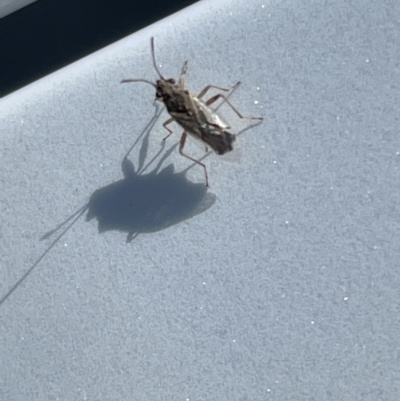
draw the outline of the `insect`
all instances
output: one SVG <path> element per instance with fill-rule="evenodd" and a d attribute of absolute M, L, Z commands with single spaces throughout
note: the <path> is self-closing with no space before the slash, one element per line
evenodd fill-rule
<path fill-rule="evenodd" d="M 146 79 L 123 79 L 120 83 L 139 82 L 143 82 L 152 85 L 156 91 L 156 100 L 160 101 L 164 103 L 171 117 L 163 123 L 163 127 L 170 133 L 164 139 L 166 139 L 174 132 L 167 126 L 174 121 L 180 125 L 184 130 L 180 138 L 179 153 L 183 156 L 203 167 L 205 175 L 206 185 L 208 187 L 208 175 L 206 165 L 183 152 L 188 134 L 205 145 L 206 152 L 210 148 L 218 154 L 222 155 L 233 150 L 233 144 L 236 138 L 235 136 L 227 131 L 230 127 L 219 117 L 217 113 L 210 108 L 210 105 L 222 98 L 240 118 L 256 120 L 263 120 L 263 117 L 245 117 L 233 106 L 226 96 L 220 93 L 213 96 L 206 101 L 201 100 L 211 88 L 223 91 L 228 91 L 236 89 L 240 85 L 240 81 L 235 84 L 232 88 L 224 88 L 213 85 L 208 85 L 197 95 L 192 94 L 185 88 L 184 81 L 188 62 L 185 60 L 177 82 L 174 78 L 166 79 L 161 73 L 156 63 L 155 54 L 154 38 L 152 36 L 151 41 L 151 50 L 153 65 L 159 77 L 155 83 Z"/>

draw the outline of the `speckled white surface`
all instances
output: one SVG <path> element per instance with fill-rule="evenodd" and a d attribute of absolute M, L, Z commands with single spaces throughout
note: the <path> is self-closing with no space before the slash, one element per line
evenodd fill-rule
<path fill-rule="evenodd" d="M 395 400 L 400 398 L 400 240 L 400 164 L 399 111 L 400 98 L 399 3 L 394 0 L 327 1 L 323 2 L 212 0 L 199 3 L 15 93 L 0 100 L 1 193 L 0 270 L 0 400 L 211 400 L 243 401 L 286 400 Z M 207 157 L 211 187 L 206 195 L 201 167 L 179 174 L 191 165 L 174 150 L 164 158 L 157 174 L 152 171 L 178 139 L 178 134 L 168 140 L 162 153 L 142 175 L 136 173 L 160 151 L 166 112 L 154 122 L 154 89 L 145 84 L 119 85 L 120 79 L 130 77 L 156 78 L 150 60 L 149 37 L 156 37 L 156 55 L 165 75 L 176 77 L 184 60 L 189 60 L 187 87 L 198 92 L 207 82 L 228 87 L 241 79 L 242 85 L 230 98 L 243 113 L 264 116 L 264 123 L 243 133 L 238 140 L 239 156 L 228 162 L 215 156 Z M 80 217 L 57 242 L 59 231 L 43 241 L 39 239 L 85 205 L 93 194 L 104 229 L 99 233 L 97 220 Z M 247 126 L 222 105 L 221 112 L 239 131 Z M 32 271 L 10 295 L 9 291 L 32 266 Z M 124 156 L 141 133 L 145 132 L 125 161 Z M 201 156 L 199 148 L 189 146 L 191 154 Z M 150 133 L 142 131 L 153 122 Z"/>

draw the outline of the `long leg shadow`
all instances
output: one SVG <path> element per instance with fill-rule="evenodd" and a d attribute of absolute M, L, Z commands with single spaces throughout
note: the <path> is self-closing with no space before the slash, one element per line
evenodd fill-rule
<path fill-rule="evenodd" d="M 193 217 L 209 209 L 216 202 L 216 195 L 207 192 L 207 187 L 203 184 L 191 183 L 186 177 L 186 170 L 175 174 L 172 163 L 162 169 L 163 164 L 178 145 L 171 146 L 160 159 L 165 143 L 151 160 L 145 165 L 148 154 L 149 135 L 160 114 L 156 108 L 155 114 L 151 120 L 126 154 L 121 164 L 123 179 L 95 191 L 90 197 L 89 202 L 80 208 L 63 222 L 42 236 L 41 240 L 48 239 L 59 231 L 63 230 L 25 273 L 0 300 L 0 307 L 27 278 L 35 268 L 76 222 L 87 210 L 86 221 L 97 218 L 99 233 L 111 230 L 121 231 L 127 234 L 126 242 L 130 242 L 140 234 L 159 231 Z M 142 144 L 139 152 L 137 172 L 128 156 L 142 138 Z M 155 168 L 149 173 L 144 173 L 157 162 Z"/>

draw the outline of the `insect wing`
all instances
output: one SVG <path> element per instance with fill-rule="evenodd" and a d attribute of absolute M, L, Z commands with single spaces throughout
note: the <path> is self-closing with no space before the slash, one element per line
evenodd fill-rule
<path fill-rule="evenodd" d="M 204 118 L 210 125 L 214 125 L 214 128 L 219 129 L 216 127 L 219 127 L 221 131 L 230 128 L 228 124 L 222 120 L 223 119 L 201 100 L 196 97 L 193 97 L 193 100 L 196 105 L 201 113 L 203 114 Z"/>
<path fill-rule="evenodd" d="M 222 155 L 233 150 L 233 144 L 235 141 L 236 137 L 226 130 L 230 128 L 228 125 L 217 113 L 212 110 L 203 102 L 197 98 L 193 98 L 199 113 L 202 115 L 203 124 L 201 126 L 201 138 L 208 146 L 213 149 L 215 153 Z"/>

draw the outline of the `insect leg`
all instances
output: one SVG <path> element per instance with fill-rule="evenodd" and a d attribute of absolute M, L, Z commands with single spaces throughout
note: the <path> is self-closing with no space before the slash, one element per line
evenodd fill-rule
<path fill-rule="evenodd" d="M 201 91 L 197 97 L 198 98 L 200 99 L 201 98 L 208 92 L 208 90 L 212 88 L 224 91 L 228 91 L 233 90 L 237 88 L 237 86 L 239 86 L 241 82 L 239 80 L 234 86 L 230 88 L 226 88 L 220 87 L 213 85 L 208 85 Z"/>
<path fill-rule="evenodd" d="M 206 101 L 205 103 L 208 107 L 210 105 L 220 98 L 224 99 L 224 100 L 232 109 L 238 116 L 239 118 L 244 119 L 263 120 L 263 118 L 262 117 L 244 116 L 239 112 L 233 104 L 229 101 L 227 97 L 221 94 L 217 94 Z"/>
<path fill-rule="evenodd" d="M 171 118 L 167 120 L 163 123 L 163 127 L 168 131 L 169 131 L 169 134 L 163 138 L 164 141 L 171 135 L 173 134 L 173 131 L 166 126 L 168 125 L 174 121 L 174 120 L 175 119 Z"/>
<path fill-rule="evenodd" d="M 180 141 L 179 152 L 181 155 L 187 158 L 197 164 L 201 165 L 204 168 L 206 183 L 207 188 L 209 186 L 208 181 L 208 177 L 207 170 L 205 164 L 204 164 L 197 160 L 189 156 L 185 153 L 183 151 L 187 135 L 185 131 L 182 134 Z"/>

